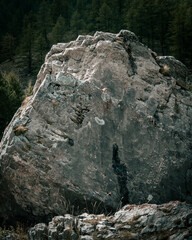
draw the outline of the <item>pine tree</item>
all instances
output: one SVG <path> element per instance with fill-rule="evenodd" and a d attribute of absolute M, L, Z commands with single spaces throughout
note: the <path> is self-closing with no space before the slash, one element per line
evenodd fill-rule
<path fill-rule="evenodd" d="M 73 14 L 71 20 L 71 24 L 70 24 L 72 31 L 73 34 L 74 32 L 76 36 L 80 34 L 86 33 L 85 32 L 86 26 L 84 21 L 81 16 L 79 12 L 76 10 Z"/>
<path fill-rule="evenodd" d="M 170 22 L 172 17 L 171 11 L 172 13 L 172 8 L 173 4 L 170 3 L 174 0 L 156 0 L 155 4 L 156 12 L 156 34 L 155 36 L 159 43 L 159 47 L 160 49 L 159 51 L 161 55 L 165 55 L 168 54 L 168 43 L 169 45 L 168 38 Z"/>
<path fill-rule="evenodd" d="M 185 26 L 186 43 L 187 48 L 186 46 L 185 48 L 185 54 L 187 59 L 186 61 L 190 67 L 191 65 L 192 67 L 192 2 L 188 0 L 186 6 L 186 11 L 185 24 L 184 22 Z"/>
<path fill-rule="evenodd" d="M 51 34 L 50 35 L 51 42 L 52 44 L 56 43 L 61 42 L 64 40 L 64 35 L 66 31 L 65 19 L 60 15 L 58 18 L 56 23 L 52 30 Z"/>
<path fill-rule="evenodd" d="M 40 33 L 39 36 L 36 37 L 34 44 L 34 49 L 36 56 L 37 54 L 36 68 L 37 68 L 43 63 L 45 55 L 47 52 L 47 42 L 46 42 L 44 37 L 42 33 Z"/>
<path fill-rule="evenodd" d="M 120 30 L 121 28 L 122 23 L 121 19 L 122 19 L 121 13 L 121 9 L 120 9 L 122 2 L 121 4 L 121 0 L 115 0 L 111 1 L 109 0 L 105 0 L 105 2 L 108 6 L 110 9 L 110 13 L 108 13 L 108 16 L 110 20 L 110 27 L 109 31 L 114 32 L 116 32 Z"/>
<path fill-rule="evenodd" d="M 137 35 L 142 43 L 143 42 L 143 38 L 146 36 L 145 32 L 146 28 L 145 13 L 145 11 L 143 5 L 144 4 L 143 0 L 131 0 L 130 2 L 128 1 L 125 3 L 127 4 L 126 7 L 127 10 L 125 14 L 126 27 L 130 30 L 137 34 Z"/>
<path fill-rule="evenodd" d="M 51 14 L 53 21 L 54 25 L 57 21 L 59 16 L 62 16 L 64 18 L 66 26 L 67 26 L 68 29 L 69 27 L 70 21 L 71 7 L 71 3 L 67 0 L 53 0 L 52 4 L 51 5 Z"/>
<path fill-rule="evenodd" d="M 82 0 L 77 0 L 75 9 L 74 13 L 73 13 L 71 18 L 70 25 L 72 30 L 72 34 L 75 33 L 75 35 L 84 34 L 86 31 L 85 17 L 84 12 L 84 1 Z"/>
<path fill-rule="evenodd" d="M 32 72 L 33 56 L 33 50 L 34 36 L 35 38 L 34 31 L 34 27 L 35 19 L 33 14 L 31 12 L 29 15 L 25 16 L 24 21 L 23 28 L 23 32 L 20 47 L 21 51 L 27 58 L 27 65 L 28 73 L 30 73 Z"/>
<path fill-rule="evenodd" d="M 90 10 L 88 15 L 87 18 L 89 21 L 87 25 L 88 25 L 88 30 L 92 32 L 94 32 L 98 30 L 98 23 L 99 11 L 101 4 L 101 0 L 92 0 L 91 4 L 90 5 L 89 10 Z"/>
<path fill-rule="evenodd" d="M 6 127 L 13 116 L 17 109 L 20 105 L 23 99 L 23 92 L 20 85 L 19 79 L 15 73 L 11 72 L 8 74 L 2 74 L 0 71 L 0 138 L 2 137 L 3 131 L 5 127 Z"/>
<path fill-rule="evenodd" d="M 46 43 L 46 49 L 48 50 L 50 47 L 50 43 L 48 38 L 48 34 L 52 28 L 53 24 L 51 16 L 50 9 L 51 9 L 49 3 L 45 0 L 43 0 L 40 5 L 39 10 L 37 16 L 37 26 L 38 32 L 37 30 L 38 35 L 41 33 Z"/>
<path fill-rule="evenodd" d="M 186 9 L 183 3 L 178 3 L 175 7 L 174 11 L 173 12 L 173 16 L 174 16 L 172 21 L 171 24 L 170 33 L 171 31 L 171 38 L 170 36 L 171 44 L 170 49 L 173 55 L 177 58 L 181 60 L 184 60 L 185 39 L 185 23 Z"/>
<path fill-rule="evenodd" d="M 4 37 L 3 35 L 0 45 L 0 51 L 1 61 L 3 61 L 9 59 L 9 60 L 13 60 L 13 59 L 15 52 L 15 39 L 12 35 L 8 34 L 7 33 Z"/>
<path fill-rule="evenodd" d="M 10 74 L 4 74 L 4 77 L 8 83 L 8 88 L 9 96 L 12 107 L 13 112 L 15 112 L 16 111 L 18 107 L 21 103 L 23 99 L 23 91 L 20 84 L 19 77 L 13 72 L 8 73 Z"/>
<path fill-rule="evenodd" d="M 98 24 L 99 30 L 106 31 L 111 31 L 112 29 L 112 11 L 110 7 L 108 6 L 106 2 L 103 2 L 103 3 L 99 10 L 98 20 Z"/>

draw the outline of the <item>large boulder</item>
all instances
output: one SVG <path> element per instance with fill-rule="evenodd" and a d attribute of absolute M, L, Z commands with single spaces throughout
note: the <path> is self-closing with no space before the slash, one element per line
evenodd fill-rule
<path fill-rule="evenodd" d="M 36 82 L 33 96 L 26 99 L 11 121 L 4 133 L 0 148 L 0 214 L 4 219 L 12 217 L 38 218 L 43 217 L 48 218 L 56 214 L 62 215 L 70 211 L 82 210 L 87 207 L 90 211 L 102 209 L 113 210 L 119 206 L 129 203 L 143 203 L 149 201 L 153 203 L 161 203 L 172 200 L 192 201 L 192 193 L 191 183 L 192 175 L 192 164 L 191 160 L 192 152 L 192 93 L 177 85 L 176 75 L 165 75 L 160 72 L 160 66 L 154 53 L 138 41 L 137 37 L 131 32 L 123 30 L 118 34 L 96 32 L 94 36 L 79 36 L 75 42 L 55 44 L 47 55 Z"/>

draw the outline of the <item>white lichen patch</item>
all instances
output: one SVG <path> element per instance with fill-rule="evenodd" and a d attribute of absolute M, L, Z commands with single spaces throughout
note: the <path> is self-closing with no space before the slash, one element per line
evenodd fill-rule
<path fill-rule="evenodd" d="M 95 119 L 96 123 L 100 125 L 104 125 L 105 123 L 105 121 L 104 120 L 97 117 L 95 117 Z"/>

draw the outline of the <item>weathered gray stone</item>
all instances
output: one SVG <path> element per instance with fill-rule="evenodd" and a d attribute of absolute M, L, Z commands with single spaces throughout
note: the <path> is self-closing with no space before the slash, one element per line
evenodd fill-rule
<path fill-rule="evenodd" d="M 8 230 L 4 230 L 4 232 L 0 227 L 0 239 L 3 240 L 17 240 L 17 238 L 16 233 L 15 235 L 12 231 Z"/>
<path fill-rule="evenodd" d="M 58 235 L 57 228 L 55 227 L 49 227 L 48 232 L 48 240 L 58 240 Z"/>
<path fill-rule="evenodd" d="M 48 229 L 46 225 L 47 224 L 41 223 L 40 223 L 36 225 L 28 231 L 28 236 L 29 240 L 44 240 L 48 239 Z"/>
<path fill-rule="evenodd" d="M 187 68 L 183 63 L 178 60 L 177 60 L 172 56 L 159 56 L 161 57 L 156 57 L 157 62 L 160 66 L 161 67 L 160 71 L 163 75 L 167 76 L 171 76 L 175 78 L 176 80 L 177 85 L 178 85 L 182 88 L 187 89 L 187 82 L 189 74 L 189 70 Z"/>
<path fill-rule="evenodd" d="M 75 78 L 71 75 L 61 72 L 60 72 L 56 75 L 56 79 L 55 83 L 59 85 L 60 87 L 60 85 L 63 86 L 75 87 L 76 83 L 77 83 L 77 79 Z"/>
<path fill-rule="evenodd" d="M 66 238 L 66 240 L 69 239 L 70 239 L 72 231 L 70 228 L 66 228 L 65 230 L 64 228 L 63 234 L 61 239 L 65 240 Z"/>
<path fill-rule="evenodd" d="M 84 222 L 80 224 L 79 227 L 81 230 L 81 234 L 84 235 L 91 235 L 94 231 L 95 230 L 94 225 L 93 225 L 89 223 Z"/>
<path fill-rule="evenodd" d="M 93 238 L 91 236 L 87 235 L 83 236 L 82 237 L 81 235 L 80 240 L 93 240 Z"/>
<path fill-rule="evenodd" d="M 138 239 L 157 240 L 161 239 L 176 240 L 191 240 L 192 232 L 192 226 L 191 222 L 192 214 L 192 205 L 179 202 L 170 202 L 162 205 L 150 204 L 146 203 L 141 205 L 127 205 L 125 206 L 113 215 L 109 216 L 88 214 L 86 213 L 76 217 L 81 223 L 77 228 L 74 224 L 70 229 L 66 229 L 61 233 L 57 229 L 58 240 L 66 240 L 70 239 L 75 240 L 80 239 L 89 240 L 93 239 L 97 240 L 104 239 L 108 239 L 112 240 L 117 239 Z M 48 227 L 48 229 L 55 225 L 55 218 L 53 218 Z M 96 230 L 88 232 L 91 228 Z M 54 240 L 55 236 L 48 238 Z M 38 228 L 31 228 L 35 230 L 38 231 Z M 64 218 L 69 217 L 65 214 Z"/>
<path fill-rule="evenodd" d="M 71 240 L 78 240 L 79 238 L 78 234 L 73 231 L 72 230 L 71 236 Z"/>
<path fill-rule="evenodd" d="M 138 41 L 137 37 L 133 33 L 124 30 L 117 34 L 97 32 L 94 36 L 79 37 L 75 42 L 54 45 L 46 57 L 46 60 L 38 74 L 33 96 L 18 110 L 5 132 L 0 147 L 0 196 L 1 200 L 0 213 L 5 219 L 14 216 L 34 217 L 36 219 L 73 212 L 87 208 L 94 212 L 100 212 L 104 210 L 116 210 L 119 206 L 129 203 L 160 203 L 172 200 L 192 201 L 191 179 L 192 133 L 192 93 L 178 86 L 177 82 L 180 77 L 176 67 L 167 77 L 158 72 L 160 67 L 152 51 Z M 113 156 L 113 146 L 117 146 L 116 152 Z"/>

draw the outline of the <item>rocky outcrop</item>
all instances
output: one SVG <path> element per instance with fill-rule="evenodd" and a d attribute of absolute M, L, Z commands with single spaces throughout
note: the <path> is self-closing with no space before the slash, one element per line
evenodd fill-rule
<path fill-rule="evenodd" d="M 33 96 L 27 98 L 12 120 L 5 132 L 1 143 L 0 156 L 0 212 L 3 220 L 17 218 L 36 220 L 49 219 L 56 215 L 63 215 L 70 211 L 78 212 L 87 207 L 91 212 L 95 207 L 98 211 L 111 211 L 122 205 L 129 203 L 160 203 L 172 200 L 192 201 L 192 191 L 191 187 L 192 171 L 191 157 L 192 153 L 192 136 L 191 132 L 192 118 L 192 96 L 191 92 L 177 84 L 177 76 L 172 73 L 166 75 L 162 73 L 160 63 L 154 53 L 138 41 L 137 37 L 131 32 L 124 30 L 117 34 L 98 32 L 93 36 L 79 36 L 75 42 L 55 44 L 47 55 L 44 63 L 38 75 Z"/>
<path fill-rule="evenodd" d="M 77 217 L 67 214 L 68 215 L 54 217 L 51 222 L 47 225 L 43 223 L 40 223 L 36 225 L 28 231 L 29 240 L 49 240 L 98 240 L 107 239 L 112 240 L 116 239 L 127 240 L 129 239 L 134 240 L 142 239 L 143 240 L 157 240 L 161 239 L 174 240 L 192 240 L 192 206 L 185 203 L 175 202 L 170 202 L 170 203 L 161 205 L 149 204 L 144 204 L 139 206 L 135 205 L 127 205 L 123 208 L 111 216 L 89 214 L 85 213 Z"/>
<path fill-rule="evenodd" d="M 187 83 L 187 79 L 189 75 L 189 71 L 185 65 L 179 61 L 177 60 L 172 56 L 159 56 L 161 57 L 156 57 L 156 60 L 160 67 L 161 67 L 159 72 L 166 76 L 171 76 L 175 78 L 176 80 L 176 84 L 180 86 L 182 88 L 187 90 L 188 88 Z"/>

